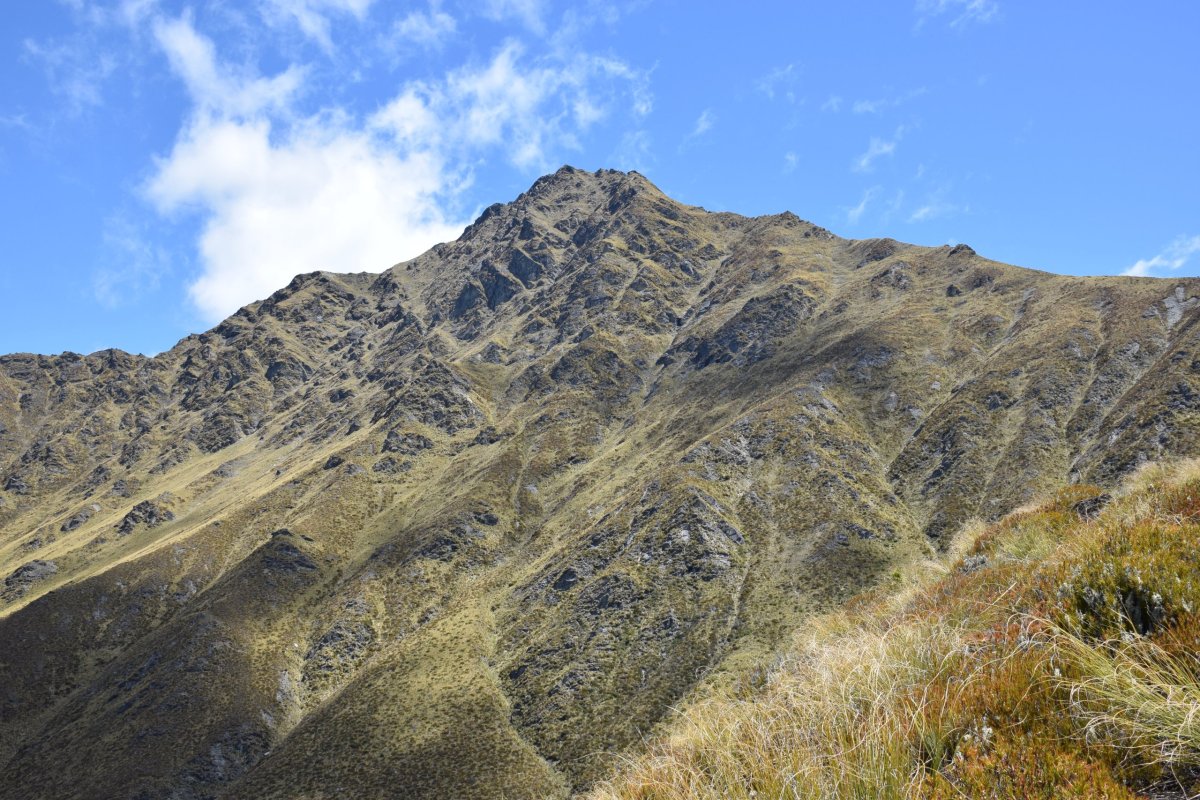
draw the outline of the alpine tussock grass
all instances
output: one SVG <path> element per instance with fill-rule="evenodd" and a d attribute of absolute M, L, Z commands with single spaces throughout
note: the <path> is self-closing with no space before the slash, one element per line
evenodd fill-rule
<path fill-rule="evenodd" d="M 1194 554 L 1200 531 L 1200 464 L 1190 461 L 1143 469 L 1113 499 L 1096 487 L 1071 486 L 990 526 L 976 523 L 964 529 L 940 565 L 930 565 L 902 588 L 875 591 L 838 613 L 815 619 L 758 682 L 718 689 L 682 708 L 644 755 L 625 762 L 614 778 L 592 790 L 592 800 L 938 798 L 971 797 L 1024 798 L 1192 796 L 1200 762 L 1200 561 Z"/>

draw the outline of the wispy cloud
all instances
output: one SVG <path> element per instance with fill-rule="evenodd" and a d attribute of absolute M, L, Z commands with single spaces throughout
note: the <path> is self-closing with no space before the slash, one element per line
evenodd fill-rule
<path fill-rule="evenodd" d="M 887 98 L 855 101 L 850 109 L 856 114 L 876 114 L 902 105 L 929 92 L 926 87 L 919 87 L 903 94 Z"/>
<path fill-rule="evenodd" d="M 836 95 L 831 95 L 821 106 L 820 110 L 835 113 L 839 112 L 843 104 L 843 98 Z"/>
<path fill-rule="evenodd" d="M 45 71 L 53 92 L 66 100 L 70 113 L 77 114 L 88 108 L 100 106 L 103 101 L 102 88 L 117 66 L 116 55 L 98 49 L 84 37 L 77 36 L 61 41 L 40 41 L 28 38 L 22 43 L 25 57 L 41 65 Z"/>
<path fill-rule="evenodd" d="M 856 206 L 845 209 L 846 218 L 848 223 L 853 225 L 858 223 L 872 202 L 881 192 L 882 188 L 878 186 L 874 186 L 865 190 L 861 200 Z"/>
<path fill-rule="evenodd" d="M 906 192 L 902 189 L 897 189 L 893 196 L 886 206 L 883 215 L 883 222 L 890 222 L 896 215 L 900 213 L 904 203 Z"/>
<path fill-rule="evenodd" d="M 1179 236 L 1158 254 L 1148 259 L 1140 259 L 1120 274 L 1128 276 L 1144 277 L 1155 275 L 1161 275 L 1164 271 L 1172 274 L 1177 273 L 1187 265 L 1193 256 L 1200 252 L 1200 236 Z"/>
<path fill-rule="evenodd" d="M 428 11 L 413 11 L 402 18 L 396 20 L 392 30 L 393 38 L 412 43 L 428 49 L 439 48 L 446 39 L 455 34 L 457 27 L 456 19 L 432 4 Z"/>
<path fill-rule="evenodd" d="M 14 114 L 0 115 L 0 128 L 6 128 L 23 130 L 28 132 L 34 130 L 34 127 L 28 118 L 28 114 L 24 112 Z"/>
<path fill-rule="evenodd" d="M 969 213 L 970 209 L 966 204 L 949 200 L 947 196 L 951 191 L 949 186 L 942 186 L 927 196 L 924 202 L 911 213 L 907 219 L 908 223 L 916 223 L 925 222 L 953 215 Z"/>
<path fill-rule="evenodd" d="M 918 27 L 931 18 L 946 17 L 950 19 L 950 27 L 961 28 L 973 24 L 984 24 L 996 20 L 1000 12 L 1000 6 L 997 0 L 917 0 L 916 11 L 918 18 Z"/>
<path fill-rule="evenodd" d="M 100 2 L 96 0 L 59 0 L 77 24 L 74 32 L 60 36 L 24 39 L 21 43 L 21 56 L 26 62 L 40 66 L 54 95 L 66 101 L 64 105 L 51 110 L 49 116 L 75 116 L 104 105 L 106 91 L 120 71 L 140 62 L 144 56 L 138 48 L 115 44 L 111 34 L 125 35 L 133 32 L 135 40 L 144 21 L 156 12 L 158 0 L 117 0 L 113 2 Z M 41 118 L 47 113 L 39 110 L 36 115 Z"/>
<path fill-rule="evenodd" d="M 199 113 L 226 116 L 249 116 L 271 108 L 285 108 L 299 89 L 306 70 L 294 65 L 273 78 L 258 77 L 243 70 L 240 74 L 218 62 L 212 41 L 197 33 L 189 13 L 178 19 L 156 21 L 153 34 L 176 74 L 184 81 Z"/>
<path fill-rule="evenodd" d="M 695 142 L 701 139 L 713 128 L 717 121 L 717 117 L 711 108 L 705 108 L 697 118 L 690 132 L 682 139 L 677 148 L 679 153 L 684 153 Z"/>
<path fill-rule="evenodd" d="M 873 168 L 874 162 L 882 157 L 893 155 L 896 149 L 899 137 L 890 140 L 886 140 L 876 137 L 871 137 L 867 150 L 855 159 L 852 165 L 852 170 L 856 172 L 870 172 Z"/>
<path fill-rule="evenodd" d="M 547 31 L 546 10 L 543 0 L 487 0 L 483 4 L 483 12 L 486 17 L 499 21 L 510 19 L 515 19 L 535 34 L 543 34 Z"/>
<path fill-rule="evenodd" d="M 360 21 L 365 18 L 373 0 L 265 0 L 265 9 L 268 19 L 283 20 L 294 23 L 308 37 L 315 41 L 326 51 L 331 51 L 333 47 L 331 37 L 331 16 L 339 14 L 352 16 Z"/>
<path fill-rule="evenodd" d="M 783 173 L 788 174 L 796 170 L 799 164 L 799 157 L 795 152 L 789 151 L 784 154 L 784 162 Z"/>
<path fill-rule="evenodd" d="M 758 80 L 755 87 L 772 101 L 779 97 L 791 103 L 796 103 L 798 98 L 795 89 L 800 78 L 801 70 L 794 64 L 790 63 L 784 66 L 776 68 Z"/>
<path fill-rule="evenodd" d="M 652 138 L 647 130 L 638 129 L 625 133 L 611 157 L 616 168 L 624 170 L 636 170 L 644 173 L 655 163 Z"/>
<path fill-rule="evenodd" d="M 108 219 L 103 236 L 103 251 L 100 267 L 92 273 L 92 286 L 94 295 L 101 304 L 111 309 L 134 304 L 145 295 L 158 289 L 162 278 L 170 269 L 170 258 L 166 250 L 154 243 L 140 226 L 124 214 Z"/>

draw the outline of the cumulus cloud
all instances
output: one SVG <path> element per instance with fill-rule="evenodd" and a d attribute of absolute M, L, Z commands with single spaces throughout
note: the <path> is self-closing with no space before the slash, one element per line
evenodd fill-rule
<path fill-rule="evenodd" d="M 576 52 L 566 59 L 530 58 L 517 42 L 506 43 L 488 61 L 456 68 L 439 79 L 407 82 L 385 105 L 364 118 L 334 107 L 309 116 L 296 112 L 296 99 L 303 95 L 306 70 L 295 65 L 272 77 L 222 64 L 213 45 L 186 17 L 155 24 L 155 37 L 192 97 L 194 113 L 145 186 L 146 195 L 162 214 L 189 212 L 200 214 L 199 275 L 189 287 L 190 298 L 207 319 L 214 321 L 286 284 L 294 274 L 316 270 L 378 271 L 458 235 L 465 224 L 455 200 L 470 181 L 470 172 L 455 167 L 496 151 L 520 169 L 545 169 L 551 152 L 578 147 L 578 136 L 622 99 L 639 98 L 640 76 L 619 61 Z"/>
<path fill-rule="evenodd" d="M 267 120 L 245 121 L 205 119 L 197 122 L 177 144 L 148 186 L 149 197 L 165 212 L 189 205 L 200 205 L 208 216 L 198 245 L 204 271 L 189 288 L 190 298 L 208 319 L 220 319 L 250 300 L 266 296 L 287 283 L 295 274 L 320 269 L 343 271 L 379 270 L 459 234 L 464 222 L 447 219 L 437 201 L 445 180 L 444 168 L 435 155 L 424 151 L 400 155 L 382 146 L 370 133 L 339 124 L 304 124 L 279 141 L 272 141 L 272 126 Z"/>
<path fill-rule="evenodd" d="M 1176 273 L 1188 264 L 1192 257 L 1200 252 L 1200 236 L 1180 236 L 1173 241 L 1161 252 L 1149 259 L 1140 259 L 1131 266 L 1122 272 L 1123 275 L 1141 277 L 1160 275 L 1164 272 Z"/>

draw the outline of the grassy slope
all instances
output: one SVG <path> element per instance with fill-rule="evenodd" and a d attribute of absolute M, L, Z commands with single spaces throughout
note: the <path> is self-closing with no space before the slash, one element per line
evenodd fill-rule
<path fill-rule="evenodd" d="M 764 673 L 713 689 L 681 710 L 646 755 L 629 761 L 620 776 L 593 791 L 592 800 L 682 800 L 686 798 L 1027 798 L 1192 796 L 1200 781 L 1200 594 L 1200 567 L 1194 555 L 1200 529 L 1200 463 L 1192 461 L 1142 470 L 1094 520 L 1080 517 L 1101 490 L 1077 485 L 988 527 L 973 524 L 962 533 L 948 569 L 933 563 L 908 586 L 875 592 L 803 630 L 788 653 Z"/>

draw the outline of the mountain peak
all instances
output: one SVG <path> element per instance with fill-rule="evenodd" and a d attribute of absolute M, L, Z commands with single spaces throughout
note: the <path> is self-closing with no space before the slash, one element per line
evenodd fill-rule
<path fill-rule="evenodd" d="M 1200 386 L 1190 365 L 1200 362 L 1200 281 L 1060 277 L 987 261 L 967 248 L 926 248 L 885 239 L 846 241 L 788 214 L 750 218 L 675 203 L 637 173 L 562 168 L 510 202 L 490 207 L 461 237 L 378 275 L 311 274 L 153 359 L 120 355 L 0 358 L 0 651 L 6 654 L 0 730 L 0 796 L 69 797 L 85 784 L 94 796 L 282 797 L 315 795 L 562 798 L 593 783 L 702 682 L 744 667 L 747 653 L 770 654 L 817 610 L 833 607 L 945 546 L 969 518 L 993 518 L 1028 501 L 1044 485 L 1078 480 L 1110 486 L 1147 459 L 1200 450 Z"/>

